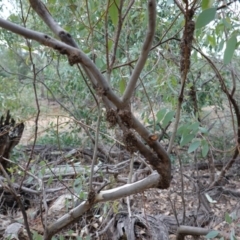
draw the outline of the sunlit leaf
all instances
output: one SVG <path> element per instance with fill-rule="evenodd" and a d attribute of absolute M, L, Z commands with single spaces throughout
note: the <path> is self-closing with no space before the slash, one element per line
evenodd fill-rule
<path fill-rule="evenodd" d="M 108 51 L 110 51 L 111 50 L 113 45 L 113 41 L 110 39 L 108 39 Z"/>
<path fill-rule="evenodd" d="M 216 46 L 216 42 L 215 37 L 214 35 L 208 35 L 207 38 L 211 46 L 214 47 Z"/>
<path fill-rule="evenodd" d="M 202 10 L 204 10 L 208 8 L 212 7 L 213 2 L 215 1 L 213 0 L 202 0 L 202 5 L 201 3 Z"/>
<path fill-rule="evenodd" d="M 118 22 L 118 12 L 119 0 L 115 0 L 111 1 L 109 9 L 109 14 L 111 19 L 114 26 L 116 26 Z"/>
<path fill-rule="evenodd" d="M 232 28 L 231 21 L 229 18 L 224 18 L 223 21 L 222 21 L 225 27 L 225 28 L 230 29 Z"/>
<path fill-rule="evenodd" d="M 201 28 L 205 26 L 215 19 L 216 12 L 216 8 L 209 8 L 207 9 L 202 11 L 199 15 L 196 21 L 196 28 Z"/>
<path fill-rule="evenodd" d="M 167 5 L 171 5 L 174 4 L 174 0 L 167 0 Z"/>
<path fill-rule="evenodd" d="M 119 82 L 119 89 L 121 94 L 123 94 L 125 90 L 126 86 L 126 80 L 125 79 L 121 79 Z"/>
<path fill-rule="evenodd" d="M 237 39 L 236 36 L 232 36 L 227 42 L 225 51 L 224 52 L 224 63 L 226 64 L 230 63 L 231 60 L 233 56 L 233 54 L 236 48 L 237 43 Z"/>

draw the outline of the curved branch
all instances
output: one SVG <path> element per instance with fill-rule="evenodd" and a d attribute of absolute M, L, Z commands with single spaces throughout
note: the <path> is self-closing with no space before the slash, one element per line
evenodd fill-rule
<path fill-rule="evenodd" d="M 31 6 L 34 10 L 42 19 L 52 31 L 52 32 L 58 36 L 61 40 L 62 41 L 71 46 L 78 48 L 78 46 L 76 42 L 74 40 L 69 33 L 68 33 L 58 25 L 58 24 L 53 18 L 43 2 L 39 0 L 29 0 Z"/>
<path fill-rule="evenodd" d="M 140 56 L 138 60 L 131 76 L 128 84 L 124 93 L 122 100 L 125 106 L 127 105 L 135 89 L 135 87 L 141 72 L 145 64 L 148 57 L 149 52 L 151 48 L 152 42 L 154 37 L 156 22 L 156 1 L 154 0 L 149 0 L 148 3 L 148 24 L 149 22 L 147 34 L 141 51 Z"/>
<path fill-rule="evenodd" d="M 98 194 L 96 195 L 95 199 L 94 204 L 101 202 L 112 201 L 128 196 L 139 193 L 147 189 L 152 188 L 158 186 L 158 182 L 160 181 L 160 176 L 156 173 L 151 174 L 151 175 L 144 179 L 134 183 L 125 185 L 114 189 L 102 191 Z M 88 201 L 84 201 L 78 206 L 70 211 L 55 222 L 51 225 L 49 227 L 45 233 L 44 239 L 46 240 L 50 240 L 53 235 L 58 232 L 63 228 L 67 226 L 81 217 L 85 212 L 89 210 L 92 206 Z"/>

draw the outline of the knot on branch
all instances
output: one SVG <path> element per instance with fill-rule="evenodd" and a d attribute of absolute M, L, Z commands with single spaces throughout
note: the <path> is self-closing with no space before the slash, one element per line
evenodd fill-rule
<path fill-rule="evenodd" d="M 80 63 L 82 62 L 82 58 L 78 55 L 80 54 L 75 53 L 71 53 L 68 57 L 69 64 L 72 66 L 75 64 Z M 65 53 L 66 52 L 62 52 L 60 51 L 61 54 L 67 54 L 67 52 Z"/>
<path fill-rule="evenodd" d="M 96 90 L 97 94 L 100 96 L 106 96 L 108 90 L 98 86 L 97 85 Z"/>
<path fill-rule="evenodd" d="M 117 123 L 117 115 L 115 110 L 113 109 L 109 109 L 108 111 L 107 109 L 106 115 L 106 119 L 109 123 L 110 124 L 110 128 L 116 125 Z"/>
<path fill-rule="evenodd" d="M 133 124 L 132 116 L 130 111 L 125 109 L 126 110 L 120 110 L 119 115 L 122 121 L 122 122 L 126 127 L 131 128 Z"/>
<path fill-rule="evenodd" d="M 136 152 L 138 150 L 137 147 L 137 140 L 133 132 L 129 130 L 127 131 L 125 131 L 123 135 L 123 141 L 126 146 L 126 149 L 131 153 Z"/>

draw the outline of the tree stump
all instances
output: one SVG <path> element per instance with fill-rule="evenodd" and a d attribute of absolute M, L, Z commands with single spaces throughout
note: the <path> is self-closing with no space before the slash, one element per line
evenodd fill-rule
<path fill-rule="evenodd" d="M 8 166 L 9 168 L 9 163 L 4 159 L 9 159 L 10 155 L 10 153 L 14 147 L 18 144 L 22 136 L 22 135 L 24 128 L 24 124 L 22 123 L 18 123 L 16 124 L 15 120 L 11 117 L 10 112 L 8 109 L 5 119 L 3 115 L 2 115 L 0 119 L 0 162 L 5 170 L 7 171 Z"/>

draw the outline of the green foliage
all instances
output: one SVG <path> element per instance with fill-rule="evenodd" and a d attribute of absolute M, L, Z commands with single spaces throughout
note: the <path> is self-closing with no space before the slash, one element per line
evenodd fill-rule
<path fill-rule="evenodd" d="M 43 236 L 42 236 L 35 231 L 33 231 L 33 236 L 31 237 L 35 240 L 42 240 L 43 238 Z"/>
<path fill-rule="evenodd" d="M 206 236 L 207 239 L 212 239 L 218 236 L 219 232 L 219 231 L 212 230 L 214 231 L 210 231 Z"/>
<path fill-rule="evenodd" d="M 236 48 L 237 44 L 237 40 L 236 36 L 233 35 L 227 42 L 226 44 L 226 48 L 224 52 L 224 63 L 226 64 L 230 63 L 231 60 L 233 56 L 233 54 Z"/>
<path fill-rule="evenodd" d="M 208 8 L 212 7 L 212 6 L 214 2 L 214 0 L 202 0 L 201 6 L 202 8 L 202 10 L 204 10 Z"/>
<path fill-rule="evenodd" d="M 207 154 L 209 150 L 209 146 L 207 141 L 205 140 L 198 136 L 200 136 L 207 133 L 207 130 L 204 128 L 200 126 L 199 122 L 192 122 L 194 123 L 190 123 L 182 124 L 178 129 L 178 134 L 180 137 L 180 146 L 184 146 L 190 144 L 188 148 L 188 153 L 191 153 L 195 151 L 201 147 L 201 149 L 202 157 L 206 157 Z"/>
<path fill-rule="evenodd" d="M 82 142 L 76 131 L 76 130 L 69 131 L 59 132 L 58 131 L 53 129 L 54 130 L 51 130 L 47 131 L 47 133 L 37 139 L 37 143 L 39 144 L 52 145 L 58 146 L 59 145 L 62 147 L 68 146 L 77 147 L 75 146 L 80 146 Z"/>
<path fill-rule="evenodd" d="M 172 121 L 175 114 L 175 111 L 168 110 L 167 108 L 162 108 L 164 109 L 159 110 L 156 115 L 157 117 L 157 122 L 159 122 L 164 129 L 171 121 Z"/>
<path fill-rule="evenodd" d="M 196 28 L 201 28 L 205 26 L 215 19 L 216 11 L 218 9 L 214 8 L 209 8 L 204 10 L 199 14 L 199 15 L 196 21 Z"/>
<path fill-rule="evenodd" d="M 116 0 L 112 0 L 111 2 L 110 0 L 109 14 L 111 19 L 114 26 L 116 27 L 118 22 L 118 11 L 120 0 L 114 1 Z"/>
<path fill-rule="evenodd" d="M 235 233 L 235 226 L 236 228 L 235 224 L 232 228 L 232 224 L 236 221 L 237 221 L 237 217 L 235 213 L 234 213 L 230 215 L 226 212 L 225 215 L 225 222 L 230 225 L 231 230 L 229 234 L 229 238 L 227 239 L 235 240 L 237 239 Z M 219 234 L 220 236 L 220 232 L 215 230 L 213 230 L 209 232 L 206 236 L 207 239 L 212 239 L 216 238 Z M 220 240 L 224 240 L 224 237 L 221 237 Z"/>
<path fill-rule="evenodd" d="M 209 146 L 206 140 L 202 140 L 201 144 L 202 146 L 202 157 L 206 158 L 204 157 L 206 157 L 209 150 Z"/>
<path fill-rule="evenodd" d="M 197 140 L 196 140 L 190 144 L 188 151 L 188 153 L 194 152 L 201 144 L 201 141 Z"/>

